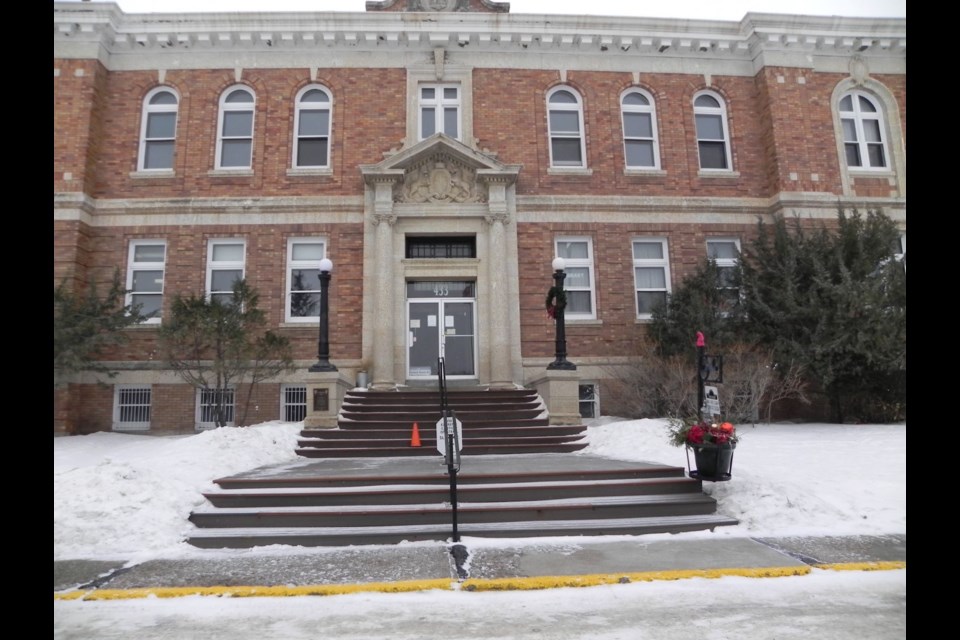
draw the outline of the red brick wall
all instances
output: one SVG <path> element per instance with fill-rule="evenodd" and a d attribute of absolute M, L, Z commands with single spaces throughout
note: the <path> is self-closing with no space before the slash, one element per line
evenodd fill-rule
<path fill-rule="evenodd" d="M 593 239 L 597 318 L 602 324 L 579 324 L 568 320 L 566 327 L 568 357 L 575 362 L 577 355 L 596 357 L 627 356 L 632 353 L 633 346 L 646 329 L 636 322 L 635 292 L 633 274 L 632 239 L 638 237 L 667 237 L 672 287 L 677 287 L 706 257 L 706 240 L 712 237 L 737 237 L 745 245 L 756 232 L 756 225 L 722 224 L 689 225 L 676 223 L 662 224 L 641 223 L 629 224 L 543 224 L 521 223 L 518 228 L 521 324 L 522 353 L 524 357 L 549 357 L 555 354 L 555 325 L 545 312 L 545 300 L 548 289 L 553 283 L 550 265 L 554 255 L 554 238 L 558 236 L 581 236 Z"/>
<path fill-rule="evenodd" d="M 102 152 L 96 156 L 96 185 L 87 191 L 100 198 L 191 198 L 246 195 L 283 196 L 362 194 L 364 188 L 356 165 L 382 161 L 382 152 L 400 146 L 405 136 L 405 72 L 401 69 L 319 69 L 317 82 L 327 87 L 333 95 L 331 156 L 332 176 L 286 176 L 292 162 L 294 108 L 297 91 L 310 83 L 308 69 L 246 69 L 241 81 L 256 93 L 252 170 L 252 176 L 209 176 L 215 165 L 217 120 L 220 94 L 236 83 L 232 69 L 168 71 L 163 85 L 174 88 L 180 95 L 173 178 L 130 177 L 137 168 L 141 113 L 144 95 L 161 84 L 155 71 L 110 72 L 103 98 L 109 106 L 102 115 Z M 61 111 L 61 102 L 73 107 L 72 92 L 63 87 L 55 95 L 55 111 Z M 68 132 L 70 121 L 62 123 Z"/>

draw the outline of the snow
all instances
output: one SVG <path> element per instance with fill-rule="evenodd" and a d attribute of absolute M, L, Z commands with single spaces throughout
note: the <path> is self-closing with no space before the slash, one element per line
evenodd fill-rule
<path fill-rule="evenodd" d="M 308 462 L 294 453 L 302 423 L 271 422 L 249 427 L 222 428 L 187 436 L 157 436 L 109 433 L 54 438 L 54 559 L 136 559 L 189 557 L 202 552 L 182 541 L 193 526 L 187 519 L 191 511 L 209 506 L 202 492 L 217 489 L 213 480 L 266 465 L 282 465 L 289 468 Z M 704 483 L 704 490 L 718 500 L 718 513 L 739 519 L 740 525 L 717 528 L 715 532 L 690 532 L 681 536 L 732 536 L 881 535 L 906 533 L 906 425 L 759 424 L 738 426 L 741 438 L 734 456 L 732 479 L 728 482 Z M 685 449 L 669 445 L 665 420 L 622 420 L 608 417 L 596 420 L 588 429 L 588 446 L 581 453 L 619 459 L 687 466 Z M 500 541 L 473 541 L 487 546 L 507 543 Z"/>
<path fill-rule="evenodd" d="M 233 598 L 201 596 L 100 601 L 54 601 L 54 637 L 59 640 L 168 640 L 172 638 L 314 640 L 318 638 L 381 640 L 525 640 L 529 638 L 612 640 L 755 640 L 829 637 L 835 640 L 899 640 L 906 637 L 906 570 L 836 571 L 813 569 L 809 575 L 761 579 L 733 576 L 529 591 L 475 592 L 430 590 L 410 593 L 359 593 L 331 596 Z M 255 550 L 197 550 L 181 541 L 190 527 L 188 513 L 207 504 L 201 492 L 216 488 L 212 480 L 265 465 L 293 468 L 306 462 L 294 453 L 301 424 L 272 423 L 242 428 L 224 428 L 188 436 L 156 436 L 103 433 L 54 439 L 54 558 L 121 559 L 131 564 L 155 558 L 209 557 L 219 554 L 297 555 L 317 550 L 276 545 Z M 769 536 L 906 534 L 906 425 L 759 424 L 741 427 L 730 482 L 704 483 L 704 490 L 718 499 L 718 512 L 740 519 L 738 526 L 676 536 Z M 623 420 L 602 417 L 588 428 L 588 447 L 580 453 L 685 467 L 685 451 L 668 445 L 665 420 Z M 492 539 L 462 538 L 467 547 L 509 547 L 565 543 L 563 538 Z"/>

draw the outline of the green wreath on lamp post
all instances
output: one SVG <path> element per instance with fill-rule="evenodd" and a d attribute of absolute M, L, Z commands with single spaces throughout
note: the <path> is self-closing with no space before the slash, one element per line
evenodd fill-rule
<path fill-rule="evenodd" d="M 556 312 L 565 308 L 567 303 L 566 294 L 562 287 L 552 286 L 548 291 L 545 304 L 548 317 L 552 319 L 556 317 Z"/>

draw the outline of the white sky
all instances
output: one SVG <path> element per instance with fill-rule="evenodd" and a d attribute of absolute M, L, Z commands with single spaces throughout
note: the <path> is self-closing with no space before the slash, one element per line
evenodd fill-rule
<path fill-rule="evenodd" d="M 174 638 L 249 640 L 348 640 L 526 640 L 535 639 L 648 640 L 785 640 L 829 637 L 838 640 L 901 640 L 906 637 L 906 571 L 834 571 L 814 569 L 810 575 L 761 579 L 732 576 L 536 591 L 486 592 L 430 591 L 400 594 L 380 593 L 272 598 L 231 598 L 194 596 L 113 601 L 54 601 L 54 638 L 62 640 L 167 640 Z M 324 552 L 320 549 L 275 546 L 249 550 L 200 550 L 180 541 L 193 525 L 186 520 L 191 510 L 206 504 L 200 492 L 214 489 L 213 479 L 268 465 L 293 465 L 310 462 L 293 453 L 302 424 L 269 423 L 245 428 L 223 428 L 195 435 L 163 437 L 108 433 L 54 438 L 54 558 L 122 559 L 135 563 L 164 558 L 261 557 Z M 725 537 L 906 534 L 906 425 L 761 424 L 741 427 L 730 482 L 704 483 L 704 490 L 718 500 L 718 512 L 740 519 L 741 524 L 705 532 L 643 536 L 644 540 L 679 538 L 710 540 Z M 588 430 L 586 454 L 686 466 L 684 449 L 668 445 L 664 420 L 619 421 L 604 417 Z M 570 542 L 570 538 L 487 539 L 463 537 L 468 548 Z M 576 540 L 605 542 L 611 536 Z"/>
<path fill-rule="evenodd" d="M 876 17 L 906 17 L 906 0 L 672 0 L 668 2 L 655 2 L 648 0 L 510 0 L 510 13 L 632 16 L 730 20 L 738 21 L 748 12 Z M 158 12 L 173 12 L 300 11 L 365 11 L 366 0 L 118 0 L 117 4 L 127 13 Z"/>

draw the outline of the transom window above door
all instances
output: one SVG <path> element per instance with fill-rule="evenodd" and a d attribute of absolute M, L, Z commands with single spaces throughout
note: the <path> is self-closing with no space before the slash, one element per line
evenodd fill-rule
<path fill-rule="evenodd" d="M 406 257 L 413 259 L 472 258 L 476 258 L 476 236 L 439 236 L 411 237 L 407 236 L 406 241 Z"/>

